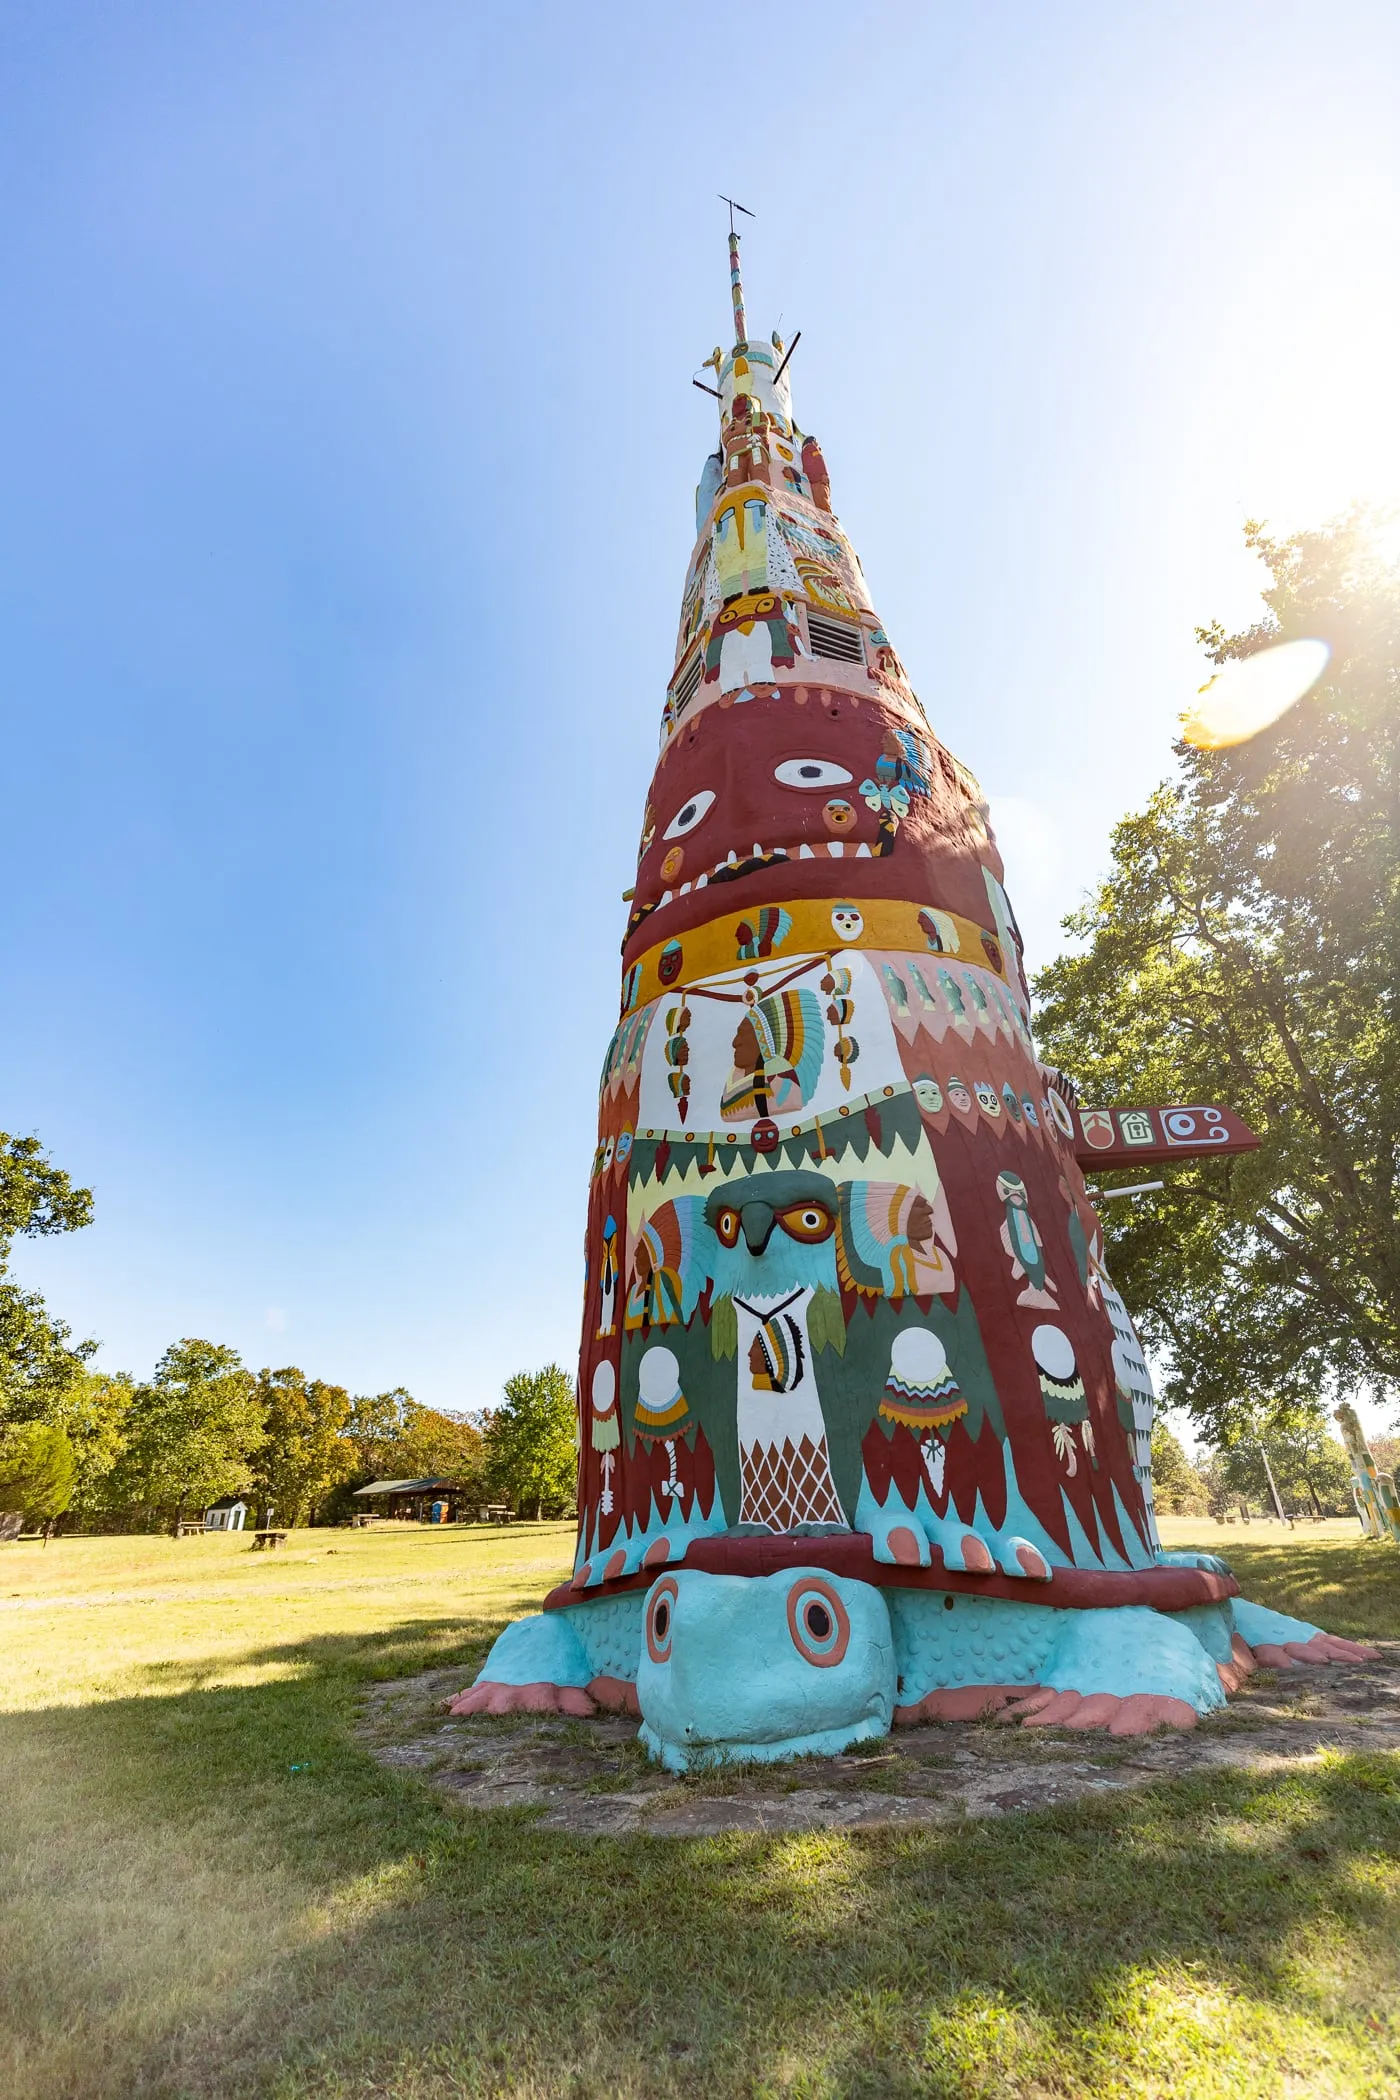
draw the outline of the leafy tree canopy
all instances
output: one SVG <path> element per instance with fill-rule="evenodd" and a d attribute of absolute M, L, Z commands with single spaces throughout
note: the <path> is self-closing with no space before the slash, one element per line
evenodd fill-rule
<path fill-rule="evenodd" d="M 263 1439 L 257 1451 L 252 1486 L 263 1507 L 272 1509 L 283 1525 L 300 1524 L 322 1499 L 354 1469 L 357 1458 L 353 1447 L 342 1433 L 350 1417 L 351 1400 L 344 1388 L 306 1377 L 301 1370 L 290 1367 L 275 1371 L 264 1369 L 257 1380 L 256 1398 L 261 1411 Z"/>
<path fill-rule="evenodd" d="M 1400 1028 L 1400 571 L 1380 557 L 1360 516 L 1280 542 L 1251 525 L 1246 537 L 1270 570 L 1266 619 L 1245 633 L 1201 632 L 1211 657 L 1220 664 L 1283 640 L 1320 635 L 1334 652 L 1325 679 L 1272 729 L 1233 749 L 1205 752 L 1178 745 L 1181 774 L 1114 830 L 1111 874 L 1067 928 L 1085 944 L 1042 971 L 1036 981 L 1041 1054 L 1074 1076 L 1087 1103 L 1229 1101 L 1263 1139 L 1258 1153 L 1172 1169 L 1161 1197 L 1107 1208 L 1108 1262 L 1146 1337 L 1167 1362 L 1164 1396 L 1219 1440 L 1246 1394 L 1280 1411 L 1358 1383 L 1393 1392 L 1400 1375 Z"/>
<path fill-rule="evenodd" d="M 263 1405 L 256 1381 L 234 1349 L 197 1339 L 186 1339 L 172 1345 L 162 1357 L 150 1381 L 135 1388 L 126 1420 L 126 1446 L 104 1485 L 109 1506 L 172 1514 L 177 1521 L 187 1505 L 202 1506 L 225 1494 L 246 1489 L 251 1479 L 251 1459 L 263 1439 Z"/>
<path fill-rule="evenodd" d="M 36 1137 L 17 1137 L 0 1131 L 0 1266 L 16 1235 L 38 1236 L 73 1230 L 89 1224 L 92 1214 L 92 1191 L 74 1187 L 68 1174 L 50 1162 Z"/>
<path fill-rule="evenodd" d="M 1160 1515 L 1205 1515 L 1208 1509 L 1206 1482 L 1191 1464 L 1182 1445 L 1159 1417 L 1154 1421 L 1151 1440 L 1151 1456 L 1155 1507 Z"/>
<path fill-rule="evenodd" d="M 572 1380 L 560 1366 L 551 1363 L 538 1372 L 518 1372 L 506 1382 L 500 1407 L 491 1414 L 486 1433 L 488 1479 L 493 1493 L 511 1501 L 519 1511 L 533 1508 L 537 1517 L 561 1512 L 573 1499 L 577 1480 L 576 1413 Z"/>
<path fill-rule="evenodd" d="M 0 1444 L 0 1508 L 21 1510 L 30 1522 L 50 1522 L 69 1508 L 75 1480 L 74 1456 L 66 1433 L 60 1425 L 30 1421 L 9 1430 Z"/>
<path fill-rule="evenodd" d="M 1244 1404 L 1233 1413 L 1228 1432 L 1205 1470 L 1212 1515 L 1243 1500 L 1247 1505 L 1272 1513 L 1273 1501 L 1264 1452 L 1286 1514 L 1347 1515 L 1353 1509 L 1350 1462 L 1342 1445 L 1329 1428 L 1320 1406 L 1305 1403 Z"/>

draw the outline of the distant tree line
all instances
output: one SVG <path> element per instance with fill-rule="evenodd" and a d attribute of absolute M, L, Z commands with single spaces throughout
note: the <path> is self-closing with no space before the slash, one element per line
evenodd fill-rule
<path fill-rule="evenodd" d="M 0 1134 L 0 1511 L 21 1511 L 28 1524 L 122 1530 L 167 1530 L 226 1495 L 245 1495 L 261 1516 L 284 1526 L 339 1520 L 355 1507 L 354 1490 L 376 1479 L 442 1477 L 456 1483 L 467 1506 L 498 1500 L 534 1517 L 556 1516 L 571 1507 L 575 1486 L 575 1412 L 572 1383 L 557 1364 L 508 1379 L 498 1408 L 471 1413 L 426 1407 L 401 1388 L 362 1397 L 292 1366 L 253 1372 L 232 1347 L 193 1337 L 172 1343 L 146 1380 L 94 1369 L 95 1343 L 76 1343 L 36 1293 L 22 1291 L 7 1275 L 14 1238 L 80 1229 L 92 1218 L 92 1197 L 49 1161 L 37 1139 Z"/>

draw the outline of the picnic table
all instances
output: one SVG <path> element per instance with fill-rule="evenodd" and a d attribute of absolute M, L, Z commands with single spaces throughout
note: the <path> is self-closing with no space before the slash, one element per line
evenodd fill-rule
<path fill-rule="evenodd" d="M 517 1514 L 504 1503 L 494 1503 L 482 1507 L 479 1512 L 479 1519 L 486 1522 L 503 1524 L 515 1521 Z"/>
<path fill-rule="evenodd" d="M 179 1523 L 177 1530 L 177 1536 L 181 1538 L 194 1535 L 203 1536 L 205 1531 L 203 1520 L 198 1521 L 183 1521 Z"/>
<path fill-rule="evenodd" d="M 253 1532 L 253 1550 L 261 1550 L 265 1548 L 272 1550 L 286 1543 L 288 1536 L 287 1531 L 274 1529 L 258 1529 Z"/>

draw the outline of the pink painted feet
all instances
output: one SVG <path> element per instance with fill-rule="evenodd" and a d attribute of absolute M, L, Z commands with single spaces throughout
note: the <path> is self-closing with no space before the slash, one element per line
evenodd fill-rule
<path fill-rule="evenodd" d="M 479 1682 L 450 1702 L 446 1711 L 455 1716 L 478 1714 L 503 1715 L 513 1713 L 556 1713 L 579 1718 L 590 1717 L 598 1709 L 588 1692 L 578 1687 L 558 1686 L 542 1682 L 522 1685 L 486 1682 Z"/>
<path fill-rule="evenodd" d="M 1158 1694 L 1134 1694 L 1123 1697 L 1105 1693 L 1082 1695 L 1072 1690 L 1030 1689 L 1003 1708 L 998 1715 L 998 1721 L 1034 1727 L 1057 1726 L 1078 1730 L 1104 1729 L 1114 1736 L 1147 1735 L 1164 1726 L 1183 1731 L 1197 1726 L 1198 1714 L 1185 1700 Z"/>
<path fill-rule="evenodd" d="M 1314 1665 L 1378 1660 L 1381 1652 L 1372 1646 L 1356 1643 L 1340 1637 L 1319 1632 L 1306 1642 L 1288 1642 L 1281 1645 L 1261 1643 L 1252 1650 L 1256 1662 L 1274 1668 L 1290 1668 L 1298 1664 Z"/>

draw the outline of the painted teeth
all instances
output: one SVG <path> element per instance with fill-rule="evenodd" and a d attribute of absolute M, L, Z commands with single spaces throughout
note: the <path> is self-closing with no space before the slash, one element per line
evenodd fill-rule
<path fill-rule="evenodd" d="M 692 887 L 691 882 L 687 881 L 680 886 L 679 895 L 683 896 L 689 893 Z"/>
<path fill-rule="evenodd" d="M 844 848 L 844 841 L 833 840 L 828 843 L 827 849 L 829 856 L 835 859 L 843 858 Z"/>
<path fill-rule="evenodd" d="M 810 844 L 804 842 L 800 845 L 798 857 L 801 859 L 812 859 L 816 857 Z"/>
<path fill-rule="evenodd" d="M 696 880 L 695 887 L 697 891 L 703 887 L 707 886 L 710 878 L 708 874 L 702 874 Z"/>
<path fill-rule="evenodd" d="M 659 901 L 660 905 L 664 906 L 673 900 L 673 893 L 670 889 L 666 889 L 663 893 Z"/>
<path fill-rule="evenodd" d="M 871 857 L 871 850 L 868 843 L 863 842 L 858 845 L 856 853 L 856 858 L 867 858 Z"/>

